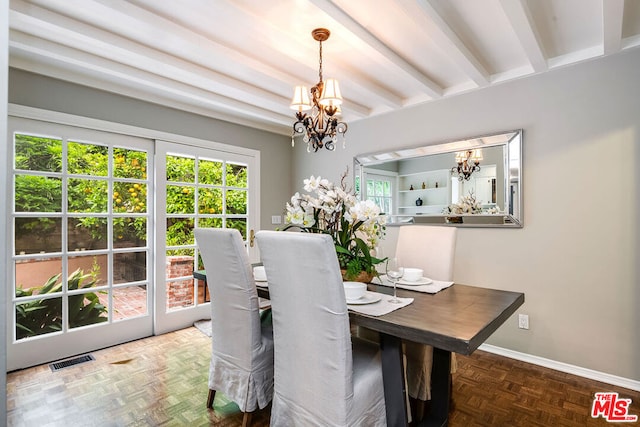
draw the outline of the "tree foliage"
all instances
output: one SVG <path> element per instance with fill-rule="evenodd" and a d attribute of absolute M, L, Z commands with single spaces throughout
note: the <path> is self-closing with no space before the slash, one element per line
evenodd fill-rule
<path fill-rule="evenodd" d="M 15 183 L 16 196 L 15 203 L 16 212 L 37 212 L 48 213 L 61 212 L 65 202 L 69 213 L 90 215 L 78 217 L 74 224 L 93 240 L 107 240 L 105 220 L 100 214 L 107 214 L 111 203 L 113 215 L 113 238 L 116 245 L 121 241 L 145 245 L 147 233 L 147 218 L 141 214 L 146 213 L 149 199 L 145 181 L 147 177 L 147 152 L 115 147 L 111 156 L 107 146 L 70 141 L 66 145 L 66 167 L 69 177 L 66 183 L 66 200 L 63 200 L 63 180 L 58 176 L 45 176 L 49 173 L 61 173 L 64 166 L 62 140 L 19 134 L 16 137 L 15 167 L 24 172 L 16 174 Z M 200 214 L 199 226 L 222 226 L 222 215 L 247 215 L 247 166 L 211 160 L 172 155 L 166 157 L 166 211 L 170 216 L 167 225 L 167 246 L 178 246 L 194 244 L 193 229 L 195 225 L 193 218 L 179 217 L 180 214 Z M 21 221 L 16 226 L 17 236 L 35 233 L 44 235 L 60 232 L 55 221 L 44 216 Z M 246 237 L 246 222 L 243 218 L 227 219 L 227 227 L 238 228 Z M 110 197 L 108 180 L 110 165 L 112 169 L 113 187 Z"/>

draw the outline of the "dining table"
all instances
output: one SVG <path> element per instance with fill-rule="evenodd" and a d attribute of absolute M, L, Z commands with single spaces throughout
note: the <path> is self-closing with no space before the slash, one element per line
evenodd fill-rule
<path fill-rule="evenodd" d="M 429 412 L 417 425 L 424 426 L 446 426 L 448 422 L 451 387 L 451 353 L 470 355 L 496 331 L 524 302 L 525 294 L 518 292 L 456 283 L 434 294 L 401 289 L 396 290 L 399 298 L 413 298 L 411 304 L 382 315 L 370 315 L 349 309 L 350 325 L 366 328 L 380 333 L 381 358 L 387 422 L 388 427 L 408 426 L 408 419 L 402 341 L 406 340 L 433 346 L 433 361 L 431 381 L 431 406 Z M 368 291 L 388 295 L 393 293 L 393 289 L 384 285 L 368 284 Z M 257 282 L 258 297 L 269 298 L 269 292 L 266 283 Z M 206 279 L 206 273 L 200 271 L 199 275 Z"/>
<path fill-rule="evenodd" d="M 431 381 L 431 409 L 418 426 L 444 426 L 448 424 L 451 390 L 450 374 L 451 370 L 451 352 L 469 356 L 524 303 L 524 293 L 492 289 L 456 283 L 434 294 L 398 289 L 398 297 L 413 298 L 413 303 L 381 316 L 372 316 L 350 311 L 350 323 L 380 332 L 384 388 L 388 426 L 406 426 L 408 422 L 406 403 L 402 341 L 406 340 L 433 346 L 433 361 Z M 368 290 L 391 295 L 393 289 L 386 286 L 369 284 Z"/>

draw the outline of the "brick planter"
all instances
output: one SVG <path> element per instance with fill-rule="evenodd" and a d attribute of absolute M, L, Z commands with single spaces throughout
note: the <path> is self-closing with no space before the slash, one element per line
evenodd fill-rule
<path fill-rule="evenodd" d="M 193 269 L 193 257 L 189 256 L 168 256 L 166 260 L 167 294 L 168 308 L 171 309 L 193 305 L 194 288 Z M 177 277 L 190 277 L 192 278 L 173 281 L 169 280 Z"/>
<path fill-rule="evenodd" d="M 193 257 L 189 256 L 168 256 L 166 262 L 167 294 L 168 308 L 170 309 L 182 307 L 193 306 L 194 291 L 193 264 Z M 198 292 L 198 303 L 205 303 L 204 281 L 196 281 Z M 184 279 L 173 281 L 170 279 L 179 277 Z M 206 302 L 210 301 L 207 294 Z"/>

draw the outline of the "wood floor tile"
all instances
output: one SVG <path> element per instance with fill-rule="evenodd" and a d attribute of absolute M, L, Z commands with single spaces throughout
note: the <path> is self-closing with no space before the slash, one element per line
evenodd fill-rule
<path fill-rule="evenodd" d="M 93 352 L 96 360 L 54 372 L 44 365 L 10 373 L 7 377 L 7 424 L 14 427 L 137 426 L 210 426 L 233 427 L 242 425 L 242 416 L 237 407 L 220 393 L 216 394 L 215 411 L 206 408 L 208 370 L 210 355 L 210 339 L 193 327 L 180 331 L 136 341 Z M 640 415 L 640 393 L 479 351 L 470 356 L 457 356 L 458 368 L 453 380 L 453 404 L 449 425 L 453 427 L 482 426 L 561 426 L 572 427 L 612 425 L 601 418 L 592 419 L 590 413 L 594 393 L 600 391 L 616 391 L 621 397 L 632 399 L 630 414 Z M 257 427 L 269 426 L 270 410 L 266 408 L 254 414 L 253 425 Z"/>
<path fill-rule="evenodd" d="M 227 401 L 222 394 L 216 395 L 215 412 L 206 408 L 208 370 L 210 354 L 210 339 L 193 327 L 172 333 L 128 343 L 92 353 L 97 360 L 53 372 L 45 365 L 8 374 L 8 426 L 187 426 L 211 425 L 230 426 L 241 426 L 242 416 L 235 405 Z M 253 416 L 258 425 L 268 425 L 269 411 L 265 410 Z"/>

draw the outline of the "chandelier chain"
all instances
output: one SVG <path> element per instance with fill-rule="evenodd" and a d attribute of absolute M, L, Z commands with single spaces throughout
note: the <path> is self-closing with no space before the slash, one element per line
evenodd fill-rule
<path fill-rule="evenodd" d="M 319 41 L 319 81 L 322 82 L 323 82 L 323 77 L 322 62 L 323 64 L 322 55 L 322 41 Z"/>

